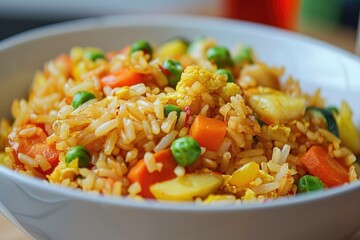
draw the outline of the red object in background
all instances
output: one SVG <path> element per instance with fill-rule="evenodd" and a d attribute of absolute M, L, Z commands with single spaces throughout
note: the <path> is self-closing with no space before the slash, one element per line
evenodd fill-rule
<path fill-rule="evenodd" d="M 224 0 L 225 17 L 227 17 L 249 21 L 261 23 L 271 25 L 278 27 L 289 29 L 296 29 L 299 7 L 299 0 Z"/>

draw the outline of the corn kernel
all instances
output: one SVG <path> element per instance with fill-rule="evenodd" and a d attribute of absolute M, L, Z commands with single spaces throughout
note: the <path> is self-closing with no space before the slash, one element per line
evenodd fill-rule
<path fill-rule="evenodd" d="M 254 162 L 249 162 L 237 170 L 233 173 L 230 180 L 230 184 L 234 185 L 238 187 L 242 187 L 245 186 L 254 180 L 257 176 L 259 172 L 260 168 L 259 164 L 258 164 Z"/>
<path fill-rule="evenodd" d="M 246 189 L 244 196 L 242 198 L 243 201 L 249 201 L 254 200 L 256 199 L 256 195 L 254 191 L 250 189 Z"/>
<path fill-rule="evenodd" d="M 75 159 L 71 161 L 68 165 L 69 168 L 77 169 L 78 167 L 78 158 L 75 158 Z"/>
<path fill-rule="evenodd" d="M 82 80 L 82 76 L 88 72 L 88 71 L 92 70 L 93 66 L 92 66 L 93 64 L 92 63 L 88 63 L 88 64 L 84 61 L 80 61 L 79 64 L 78 62 L 74 68 L 72 68 L 72 75 L 73 75 L 75 80 L 77 81 L 81 81 Z"/>
<path fill-rule="evenodd" d="M 128 99 L 130 96 L 130 92 L 129 87 L 125 86 L 126 87 L 123 87 L 119 89 L 115 92 L 115 95 L 117 99 Z"/>
<path fill-rule="evenodd" d="M 85 71 L 84 72 L 85 66 L 86 65 L 82 62 L 80 62 L 76 64 L 75 67 L 72 68 L 72 76 L 73 76 L 75 80 L 79 81 L 81 80 L 81 76 Z"/>
<path fill-rule="evenodd" d="M 210 194 L 204 201 L 203 203 L 206 204 L 210 204 L 214 202 L 227 202 L 232 203 L 230 202 L 235 202 L 236 199 L 235 196 L 231 195 L 222 195 L 216 194 L 218 195 L 212 194 Z"/>
<path fill-rule="evenodd" d="M 0 165 L 3 165 L 11 169 L 13 164 L 13 163 L 8 154 L 6 153 L 0 153 Z"/>
<path fill-rule="evenodd" d="M 70 57 L 73 63 L 77 63 L 77 62 L 81 61 L 82 57 L 83 57 L 84 49 L 79 47 L 73 47 L 70 52 Z"/>

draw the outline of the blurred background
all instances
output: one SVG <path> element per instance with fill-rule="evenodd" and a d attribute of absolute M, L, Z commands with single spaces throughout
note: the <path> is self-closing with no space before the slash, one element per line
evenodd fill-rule
<path fill-rule="evenodd" d="M 275 26 L 309 35 L 331 43 L 350 51 L 355 52 L 358 21 L 360 5 L 360 0 L 241 0 L 139 0 L 128 1 L 122 0 L 106 0 L 100 1 L 92 0 L 0 0 L 0 40 L 20 32 L 41 26 L 68 20 L 107 15 L 135 13 L 180 13 L 222 17 L 246 20 Z"/>
<path fill-rule="evenodd" d="M 150 0 L 104 0 L 100 1 L 96 0 L 0 0 L 0 41 L 15 34 L 37 27 L 59 22 L 90 17 L 134 13 L 171 13 L 192 14 L 210 16 L 216 16 L 256 22 L 274 26 L 297 32 L 323 40 L 338 46 L 351 52 L 356 52 L 356 42 L 360 43 L 360 37 L 357 37 L 359 18 L 360 0 Z M 10 222 L 0 215 L 0 239 L 15 240 L 28 240 L 30 239 L 13 226 Z M 360 231 L 359 233 L 350 240 L 360 239 Z M 360 46 L 357 51 L 360 56 Z"/>

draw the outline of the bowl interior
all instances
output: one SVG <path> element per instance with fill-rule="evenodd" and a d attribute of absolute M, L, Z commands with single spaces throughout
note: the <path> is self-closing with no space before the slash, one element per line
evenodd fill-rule
<path fill-rule="evenodd" d="M 13 99 L 24 97 L 32 80 L 35 71 L 43 66 L 44 62 L 63 52 L 67 52 L 74 46 L 94 46 L 109 50 L 120 49 L 125 45 L 140 39 L 147 39 L 154 43 L 160 43 L 175 37 L 184 37 L 191 40 L 198 36 L 207 36 L 216 38 L 219 44 L 232 48 L 238 43 L 243 43 L 253 47 L 258 59 L 271 65 L 285 66 L 287 75 L 291 75 L 300 80 L 303 91 L 311 93 L 320 87 L 328 103 L 339 105 L 341 100 L 345 100 L 349 102 L 354 113 L 356 125 L 360 126 L 360 110 L 357 104 L 360 99 L 360 61 L 356 56 L 322 42 L 281 30 L 250 23 L 222 19 L 202 18 L 189 16 L 143 15 L 109 17 L 71 22 L 43 28 L 25 33 L 6 40 L 0 43 L 0 92 L 2 101 L 0 101 L 0 116 L 10 117 L 10 109 Z"/>

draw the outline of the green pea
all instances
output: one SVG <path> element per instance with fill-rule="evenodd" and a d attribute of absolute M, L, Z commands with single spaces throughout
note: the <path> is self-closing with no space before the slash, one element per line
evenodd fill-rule
<path fill-rule="evenodd" d="M 182 137 L 175 140 L 172 144 L 170 148 L 173 156 L 178 165 L 183 166 L 188 166 L 194 163 L 198 160 L 201 153 L 201 149 L 199 144 L 198 143 L 194 138 L 186 136 L 187 137 Z"/>
<path fill-rule="evenodd" d="M 223 75 L 221 74 L 227 75 L 227 83 L 234 83 L 235 81 L 235 79 L 232 73 L 230 73 L 232 72 L 226 69 L 219 69 L 214 73 L 221 75 Z"/>
<path fill-rule="evenodd" d="M 166 118 L 168 116 L 170 112 L 175 111 L 177 114 L 177 118 L 179 118 L 180 114 L 182 111 L 183 110 L 179 107 L 171 104 L 168 104 L 164 106 L 164 114 Z"/>
<path fill-rule="evenodd" d="M 131 53 L 138 51 L 142 51 L 146 54 L 149 54 L 151 59 L 153 52 L 153 50 L 149 42 L 145 40 L 140 40 L 136 42 L 134 42 L 131 46 L 130 54 Z"/>
<path fill-rule="evenodd" d="M 218 47 L 213 47 L 208 49 L 206 53 L 206 56 L 209 61 L 214 61 L 219 68 L 224 68 L 233 65 L 231 57 L 229 51 L 224 47 L 216 46 Z"/>
<path fill-rule="evenodd" d="M 235 63 L 239 63 L 248 62 L 249 64 L 253 64 L 254 63 L 253 56 L 252 48 L 248 47 L 243 47 L 238 54 L 235 55 L 234 59 L 233 59 Z"/>
<path fill-rule="evenodd" d="M 82 146 L 78 145 L 73 147 L 66 153 L 65 157 L 65 161 L 67 165 L 71 163 L 73 160 L 78 159 L 78 166 L 81 167 L 87 167 L 90 163 L 91 159 L 91 155 L 88 149 Z"/>
<path fill-rule="evenodd" d="M 77 92 L 73 97 L 71 105 L 76 109 L 81 105 L 86 102 L 90 100 L 95 98 L 95 95 L 92 93 L 84 91 L 79 91 L 81 92 Z"/>
<path fill-rule="evenodd" d="M 105 57 L 104 53 L 99 49 L 95 48 L 87 48 L 89 49 L 85 50 L 84 57 L 90 60 L 95 61 L 98 59 L 104 59 Z"/>
<path fill-rule="evenodd" d="M 183 69 L 183 68 L 180 62 L 176 60 L 168 59 L 170 60 L 165 60 L 162 66 L 162 70 L 165 75 L 166 75 L 169 85 L 170 86 L 174 88 L 175 88 L 177 84 L 180 80 Z"/>
<path fill-rule="evenodd" d="M 323 190 L 324 188 L 322 181 L 318 178 L 314 176 L 308 175 L 304 175 L 297 181 L 298 192 L 310 192 L 319 190 Z"/>

